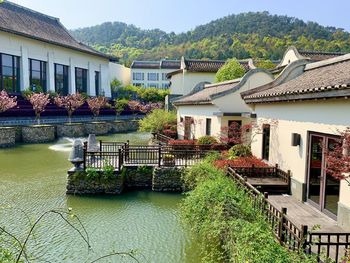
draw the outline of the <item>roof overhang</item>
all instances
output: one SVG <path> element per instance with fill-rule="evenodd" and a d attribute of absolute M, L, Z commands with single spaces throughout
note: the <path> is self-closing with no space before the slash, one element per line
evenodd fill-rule
<path fill-rule="evenodd" d="M 255 113 L 247 112 L 214 112 L 213 114 L 214 116 L 223 117 L 237 117 L 252 118 L 256 118 L 256 114 Z"/>

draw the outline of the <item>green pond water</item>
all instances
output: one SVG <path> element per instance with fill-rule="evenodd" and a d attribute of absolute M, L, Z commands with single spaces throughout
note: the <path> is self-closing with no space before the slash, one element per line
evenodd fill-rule
<path fill-rule="evenodd" d="M 62 139 L 52 144 L 20 145 L 11 149 L 0 150 L 0 225 L 5 227 L 22 239 L 29 230 L 29 220 L 34 220 L 44 212 L 53 209 L 67 210 L 70 206 L 74 213 L 78 215 L 89 234 L 92 250 L 88 251 L 87 247 L 80 236 L 55 215 L 49 215 L 39 224 L 28 244 L 28 253 L 36 259 L 30 262 L 90 262 L 100 256 L 116 251 L 120 252 L 136 250 L 136 256 L 140 262 L 178 263 L 182 262 L 191 263 L 198 262 L 198 248 L 180 221 L 178 211 L 178 206 L 183 196 L 179 194 L 172 194 L 156 193 L 148 191 L 138 191 L 126 193 L 120 196 L 102 196 L 96 197 L 66 196 L 65 192 L 66 182 L 66 171 L 72 166 L 67 160 L 72 141 L 68 139 Z M 138 133 L 112 135 L 107 137 L 100 137 L 104 140 L 115 141 L 125 141 L 129 139 L 131 143 L 146 144 L 150 134 Z M 136 262 L 126 257 L 112 257 L 98 262 Z"/>

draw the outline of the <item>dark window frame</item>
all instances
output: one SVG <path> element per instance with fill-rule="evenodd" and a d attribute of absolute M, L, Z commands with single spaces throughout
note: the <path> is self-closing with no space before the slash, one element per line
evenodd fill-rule
<path fill-rule="evenodd" d="M 20 81 L 20 57 L 13 55 L 4 53 L 0 53 L 0 90 L 5 90 L 9 93 L 17 93 L 21 92 Z M 12 70 L 12 74 L 10 77 L 12 79 L 12 87 L 5 86 L 5 81 L 3 73 L 3 69 L 4 67 L 13 69 Z M 3 56 L 10 56 L 12 61 L 12 65 L 11 67 L 3 65 Z M 10 76 L 6 75 L 5 74 L 5 78 Z"/>
<path fill-rule="evenodd" d="M 95 71 L 95 95 L 98 96 L 103 95 L 101 89 L 100 90 L 100 85 L 101 75 L 99 71 Z"/>
<path fill-rule="evenodd" d="M 271 128 L 269 124 L 263 124 L 262 143 L 262 159 L 267 160 L 268 162 L 269 158 L 270 148 L 270 144 Z"/>
<path fill-rule="evenodd" d="M 75 82 L 76 92 L 83 93 L 87 94 L 87 80 L 88 82 L 87 75 L 87 69 L 76 67 L 75 68 Z M 81 79 L 81 87 L 78 87 L 78 81 L 80 81 L 80 77 Z M 80 71 L 81 71 L 81 78 L 80 76 L 78 78 L 78 74 L 76 74 Z"/>
<path fill-rule="evenodd" d="M 39 78 L 39 84 L 43 91 L 43 92 L 47 92 L 47 62 L 36 59 L 29 58 L 29 78 L 30 86 L 32 89 L 34 85 L 36 85 L 34 82 L 33 76 L 33 72 L 39 72 L 40 77 Z M 33 70 L 33 62 L 39 62 L 39 70 Z"/>
<path fill-rule="evenodd" d="M 206 118 L 206 134 L 207 136 L 211 136 L 211 129 L 212 119 L 210 118 Z"/>
<path fill-rule="evenodd" d="M 69 94 L 69 66 L 61 64 L 55 63 L 54 66 L 55 87 L 55 91 L 59 94 L 64 96 Z M 61 74 L 58 73 L 58 67 L 62 67 L 62 69 L 63 73 Z M 62 92 L 60 91 L 59 84 L 61 84 L 63 85 Z M 62 80 L 59 80 L 59 75 L 62 75 Z"/>

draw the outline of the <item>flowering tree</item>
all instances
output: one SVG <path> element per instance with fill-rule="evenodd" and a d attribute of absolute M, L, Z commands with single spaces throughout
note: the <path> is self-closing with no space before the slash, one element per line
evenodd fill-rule
<path fill-rule="evenodd" d="M 130 100 L 128 103 L 128 105 L 129 109 L 133 111 L 134 119 L 135 119 L 138 112 L 141 108 L 142 106 L 140 102 L 135 100 Z"/>
<path fill-rule="evenodd" d="M 333 149 L 327 150 L 325 155 L 326 163 L 326 173 L 340 180 L 346 180 L 350 184 L 350 156 L 349 152 L 350 146 L 350 128 L 348 128 L 343 132 L 341 133 L 341 137 L 334 147 Z"/>
<path fill-rule="evenodd" d="M 10 97 L 6 91 L 4 90 L 3 89 L 0 93 L 0 113 L 4 112 L 16 106 L 17 104 L 16 99 L 18 98 L 16 97 Z"/>
<path fill-rule="evenodd" d="M 32 105 L 35 112 L 36 118 L 38 122 L 39 125 L 40 123 L 40 117 L 41 113 L 45 110 L 45 108 L 50 101 L 49 96 L 49 94 L 39 93 L 34 93 L 30 95 L 29 94 L 28 99 L 29 101 Z"/>
<path fill-rule="evenodd" d="M 87 99 L 87 102 L 89 107 L 93 114 L 95 118 L 100 115 L 99 114 L 101 109 L 102 108 L 106 106 L 107 106 L 108 102 L 106 97 L 100 96 L 101 97 L 96 97 Z"/>
<path fill-rule="evenodd" d="M 149 113 L 156 109 L 161 109 L 163 108 L 163 104 L 159 102 L 155 103 L 151 103 L 141 104 L 140 103 L 139 110 L 140 111 L 145 114 Z"/>
<path fill-rule="evenodd" d="M 75 93 L 77 94 L 73 94 L 65 96 L 58 96 L 54 98 L 54 101 L 55 103 L 58 107 L 62 107 L 66 109 L 68 113 L 69 123 L 71 123 L 71 117 L 74 111 L 83 105 L 85 101 L 85 98 L 79 93 Z"/>

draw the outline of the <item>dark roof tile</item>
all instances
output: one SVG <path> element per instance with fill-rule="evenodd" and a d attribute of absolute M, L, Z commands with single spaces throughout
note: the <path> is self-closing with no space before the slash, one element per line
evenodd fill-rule
<path fill-rule="evenodd" d="M 45 42 L 57 45 L 106 58 L 113 59 L 112 57 L 97 51 L 90 47 L 79 42 L 70 35 L 68 31 L 60 22 L 58 18 L 51 17 L 7 1 L 0 4 L 0 30 Z"/>

